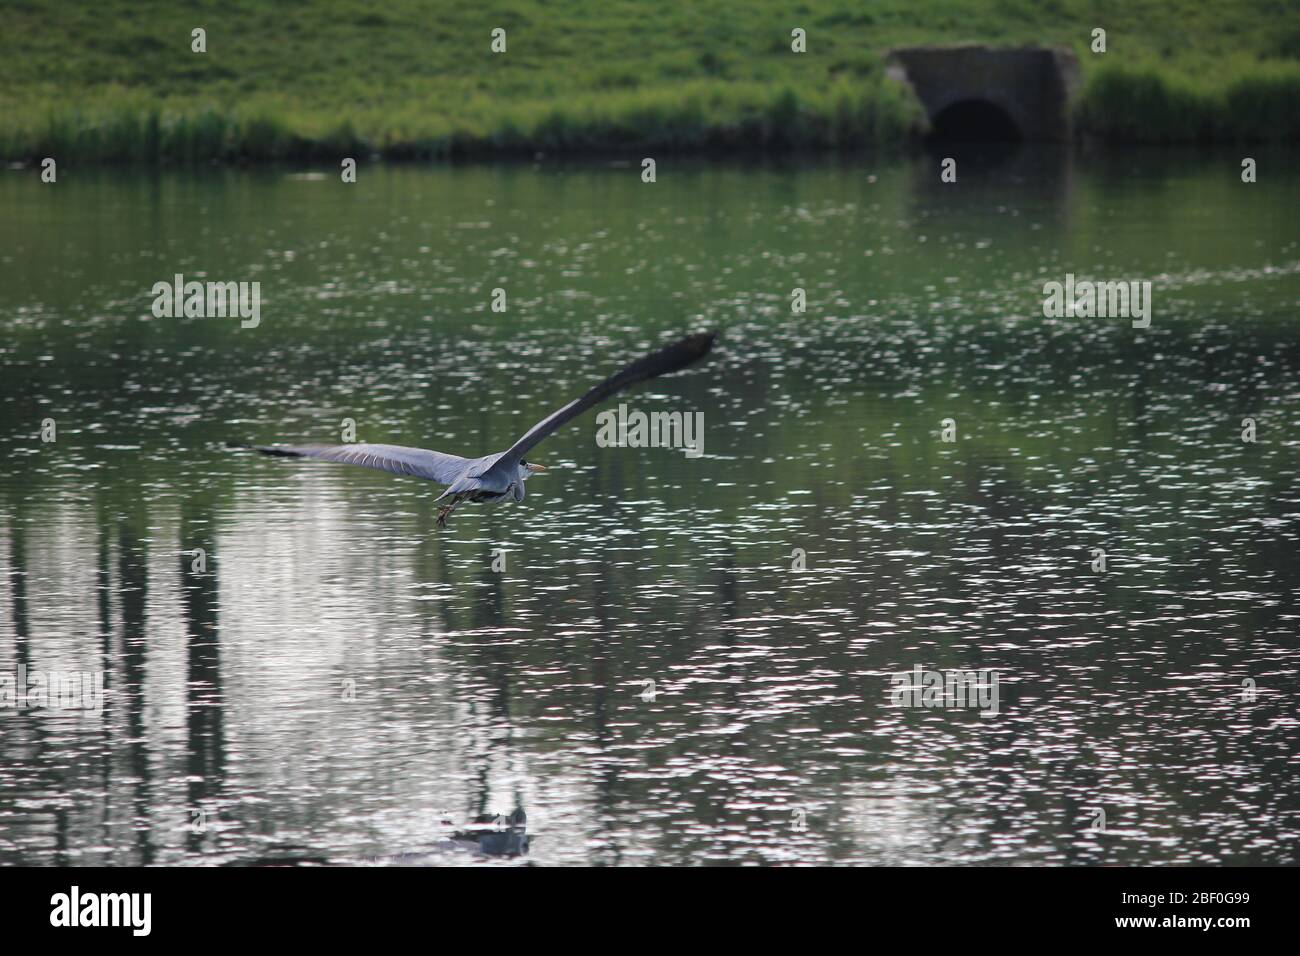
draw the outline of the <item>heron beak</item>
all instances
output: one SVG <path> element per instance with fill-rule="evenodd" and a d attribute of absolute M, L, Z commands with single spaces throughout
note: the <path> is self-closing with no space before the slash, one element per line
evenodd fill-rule
<path fill-rule="evenodd" d="M 529 463 L 527 466 L 529 473 L 535 473 L 547 470 L 546 466 L 534 463 Z"/>

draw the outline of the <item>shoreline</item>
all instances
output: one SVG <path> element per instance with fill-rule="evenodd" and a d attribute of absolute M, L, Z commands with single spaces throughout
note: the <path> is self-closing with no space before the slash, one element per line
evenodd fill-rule
<path fill-rule="evenodd" d="M 833 153 L 872 148 L 913 148 L 923 141 L 930 124 L 912 90 L 878 73 L 858 80 L 840 79 L 824 89 L 715 81 L 525 103 L 500 103 L 475 126 L 433 112 L 424 117 L 425 129 L 409 130 L 383 110 L 355 109 L 327 121 L 314 112 L 264 106 L 221 106 L 163 103 L 137 91 L 110 92 L 95 105 L 51 107 L 44 103 L 7 109 L 0 131 L 0 163 L 37 164 L 45 157 L 86 165 L 179 167 L 212 164 L 240 166 L 279 162 L 321 162 L 348 158 L 399 161 L 486 161 L 583 156 L 626 158 L 652 150 L 675 156 L 781 155 L 802 152 Z M 1155 68 L 1105 68 L 1085 76 L 1083 88 L 1073 105 L 1074 143 L 1141 145 L 1221 145 L 1300 142 L 1300 63 L 1262 62 L 1215 86 L 1199 86 Z"/>

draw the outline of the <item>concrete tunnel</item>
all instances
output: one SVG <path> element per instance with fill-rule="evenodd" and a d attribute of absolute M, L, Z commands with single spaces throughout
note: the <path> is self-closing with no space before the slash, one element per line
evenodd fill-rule
<path fill-rule="evenodd" d="M 889 52 L 886 62 L 889 76 L 912 87 L 930 119 L 929 139 L 948 142 L 1010 142 L 1017 141 L 1062 142 L 1071 139 L 1071 107 L 1079 87 L 1079 67 L 1073 52 L 1064 48 L 1027 47 L 1001 49 L 978 45 L 901 48 Z"/>

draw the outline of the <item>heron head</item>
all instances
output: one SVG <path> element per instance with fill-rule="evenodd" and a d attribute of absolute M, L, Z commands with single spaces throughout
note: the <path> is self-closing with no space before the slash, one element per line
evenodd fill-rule
<path fill-rule="evenodd" d="M 521 460 L 519 464 L 521 480 L 525 480 L 533 474 L 547 470 L 546 466 Z"/>

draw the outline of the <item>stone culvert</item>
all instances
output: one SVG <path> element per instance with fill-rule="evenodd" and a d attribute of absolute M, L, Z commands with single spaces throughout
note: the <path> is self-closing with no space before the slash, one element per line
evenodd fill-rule
<path fill-rule="evenodd" d="M 950 141 L 1000 141 L 1015 140 L 1061 142 L 1071 139 L 1071 106 L 1079 87 L 1079 64 L 1069 49 L 1033 47 L 1001 49 L 975 45 L 944 47 L 918 47 L 892 50 L 886 58 L 890 76 L 911 86 L 928 114 L 932 138 Z"/>

